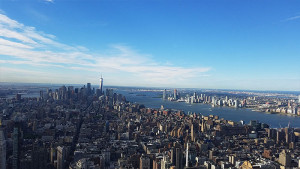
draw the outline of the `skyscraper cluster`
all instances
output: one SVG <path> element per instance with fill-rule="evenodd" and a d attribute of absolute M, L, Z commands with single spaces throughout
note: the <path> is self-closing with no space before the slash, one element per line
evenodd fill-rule
<path fill-rule="evenodd" d="M 92 88 L 92 87 L 91 83 L 87 83 L 87 85 L 80 88 L 74 88 L 74 86 L 69 86 L 67 87 L 63 85 L 63 86 L 58 89 L 53 89 L 55 90 L 49 89 L 48 88 L 45 94 L 43 91 L 40 91 L 40 99 L 45 100 L 49 99 L 58 100 L 79 99 L 85 98 L 89 96 L 93 96 L 96 92 L 96 96 L 99 97 L 103 95 L 103 80 L 102 75 L 100 79 L 100 84 L 98 89 Z"/>

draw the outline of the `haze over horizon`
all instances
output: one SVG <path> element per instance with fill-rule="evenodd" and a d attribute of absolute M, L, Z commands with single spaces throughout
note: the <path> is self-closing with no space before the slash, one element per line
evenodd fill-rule
<path fill-rule="evenodd" d="M 0 82 L 45 83 L 72 84 L 83 84 L 87 82 L 98 84 L 102 72 L 106 86 L 130 86 L 223 89 L 258 90 L 300 91 L 300 72 L 299 67 L 300 55 L 300 1 L 294 1 L 262 1 L 134 1 L 79 1 L 38 0 L 18 1 L 4 0 L 0 2 Z"/>
<path fill-rule="evenodd" d="M 192 88 L 168 87 L 157 87 L 147 86 L 149 87 L 141 86 L 131 86 L 113 85 L 104 85 L 104 88 L 126 88 L 145 89 L 151 89 L 164 91 L 162 90 L 167 89 L 167 91 L 169 91 L 173 92 L 173 89 L 182 90 L 197 90 L 218 91 L 234 91 L 253 92 L 283 92 L 292 93 L 298 96 L 300 93 L 300 91 L 296 90 L 264 90 L 244 89 L 234 89 L 210 88 Z M 50 86 L 55 87 L 68 86 L 81 87 L 86 86 L 87 83 L 89 83 L 90 82 L 85 83 L 75 83 L 77 84 L 71 83 L 33 83 L 27 82 L 29 83 L 19 82 L 0 82 L 0 86 L 3 85 L 10 85 L 21 86 L 23 85 L 29 87 L 29 85 L 32 87 L 41 87 L 45 85 L 46 88 L 49 88 Z M 99 87 L 99 84 L 93 84 L 93 83 L 90 85 L 96 89 Z"/>

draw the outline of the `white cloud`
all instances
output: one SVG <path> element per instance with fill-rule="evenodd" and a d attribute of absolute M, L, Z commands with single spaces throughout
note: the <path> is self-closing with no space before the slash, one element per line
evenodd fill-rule
<path fill-rule="evenodd" d="M 79 78 L 77 79 L 71 78 L 69 78 L 73 76 L 69 73 L 59 73 L 61 74 L 51 72 L 44 70 L 37 71 L 35 70 L 25 70 L 21 68 L 14 68 L 8 67 L 2 66 L 4 67 L 0 67 L 0 76 L 1 82 L 12 82 L 39 83 L 43 82 L 50 83 L 56 83 L 61 84 L 66 83 L 70 84 L 79 83 L 81 82 L 78 79 L 85 79 L 86 76 L 81 75 L 77 76 Z"/>
<path fill-rule="evenodd" d="M 10 18 L 3 14 L 0 14 L 0 59 L 0 64 L 26 65 L 28 67 L 44 67 L 63 68 L 69 71 L 79 71 L 86 74 L 92 73 L 105 73 L 113 74 L 119 78 L 127 78 L 120 75 L 125 73 L 129 78 L 129 76 L 137 80 L 130 83 L 133 84 L 139 82 L 139 84 L 149 84 L 157 86 L 161 84 L 171 84 L 180 81 L 185 81 L 192 78 L 206 76 L 206 73 L 211 69 L 207 67 L 205 68 L 199 67 L 187 68 L 170 64 L 163 65 L 153 60 L 151 55 L 147 54 L 143 54 L 125 45 L 121 45 L 119 44 L 110 46 L 106 52 L 100 53 L 92 53 L 88 48 L 81 46 L 72 46 L 55 41 L 56 37 L 53 35 L 46 34 L 37 30 L 33 27 L 26 26 Z M 14 70 L 6 69 L 2 71 L 10 71 L 17 74 L 20 72 Z M 23 73 L 31 74 L 34 72 L 28 72 L 24 71 Z M 39 74 L 34 74 L 35 76 L 39 76 Z"/>
<path fill-rule="evenodd" d="M 9 18 L 5 15 L 4 14 L 0 14 L 0 18 L 1 24 L 9 26 L 11 28 L 19 28 L 23 27 L 23 24 L 21 24 L 16 21 Z"/>
<path fill-rule="evenodd" d="M 36 42 L 32 39 L 22 34 L 8 29 L 3 27 L 2 28 L 0 24 L 0 36 L 4 37 L 5 38 L 9 38 L 20 41 L 24 43 L 31 44 L 37 44 L 37 42 Z"/>
<path fill-rule="evenodd" d="M 295 19 L 300 19 L 300 15 L 296 16 L 294 16 L 286 19 L 286 21 L 297 20 Z"/>
<path fill-rule="evenodd" d="M 37 75 L 45 73 L 43 72 L 38 72 L 30 70 L 25 70 L 16 68 L 2 67 L 0 68 L 1 72 L 17 73 L 19 73 L 23 75 L 29 74 L 33 75 Z"/>
<path fill-rule="evenodd" d="M 0 38 L 0 45 L 4 45 L 18 48 L 23 48 L 32 49 L 33 47 L 28 45 L 16 42 L 11 41 L 4 39 Z"/>
<path fill-rule="evenodd" d="M 55 1 L 53 0 L 45 0 L 45 2 L 48 2 L 53 3 Z"/>

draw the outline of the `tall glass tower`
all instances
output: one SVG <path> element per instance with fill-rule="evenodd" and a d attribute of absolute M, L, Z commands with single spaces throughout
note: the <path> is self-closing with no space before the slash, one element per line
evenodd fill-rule
<path fill-rule="evenodd" d="M 166 90 L 167 89 L 164 89 L 163 94 L 163 100 L 167 99 Z"/>

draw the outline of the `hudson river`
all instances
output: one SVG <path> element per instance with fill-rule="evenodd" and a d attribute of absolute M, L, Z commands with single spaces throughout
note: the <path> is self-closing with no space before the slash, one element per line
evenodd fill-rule
<path fill-rule="evenodd" d="M 300 127 L 300 117 L 295 117 L 286 115 L 274 114 L 269 114 L 261 112 L 256 112 L 249 109 L 241 108 L 219 107 L 212 107 L 211 105 L 198 103 L 190 104 L 183 102 L 173 102 L 165 100 L 158 98 L 163 92 L 147 91 L 133 91 L 121 89 L 117 88 L 116 92 L 124 95 L 128 101 L 143 104 L 147 107 L 152 108 L 160 108 L 162 104 L 165 109 L 173 109 L 182 110 L 186 113 L 191 112 L 200 113 L 203 115 L 217 115 L 222 118 L 229 120 L 238 121 L 242 120 L 246 123 L 249 123 L 250 120 L 257 120 L 263 123 L 269 124 L 271 128 L 277 128 L 284 127 L 288 126 L 289 121 L 291 127 Z"/>
<path fill-rule="evenodd" d="M 249 109 L 242 108 L 218 107 L 212 107 L 208 104 L 202 104 L 198 103 L 190 104 L 183 102 L 173 102 L 161 99 L 162 91 L 146 91 L 147 89 L 140 88 L 110 87 L 114 89 L 114 92 L 119 93 L 124 95 L 128 101 L 143 104 L 147 107 L 152 108 L 160 108 L 162 104 L 165 109 L 171 109 L 182 110 L 186 113 L 190 112 L 194 113 L 200 113 L 203 115 L 217 115 L 221 118 L 229 120 L 238 121 L 242 120 L 246 123 L 249 123 L 250 120 L 257 120 L 260 122 L 268 124 L 273 128 L 277 128 L 284 127 L 288 126 L 289 121 L 291 127 L 296 127 L 300 128 L 300 117 L 296 117 L 292 116 L 276 114 L 269 114 L 261 112 L 255 112 Z M 27 94 L 25 94 L 21 97 L 39 97 L 39 91 L 41 90 L 46 91 L 46 88 L 58 89 L 62 85 L 47 85 L 41 86 L 41 85 L 29 89 Z M 10 98 L 15 97 L 15 94 L 7 97 Z M 16 88 L 21 88 L 17 86 Z M 99 86 L 95 86 L 96 88 Z"/>

